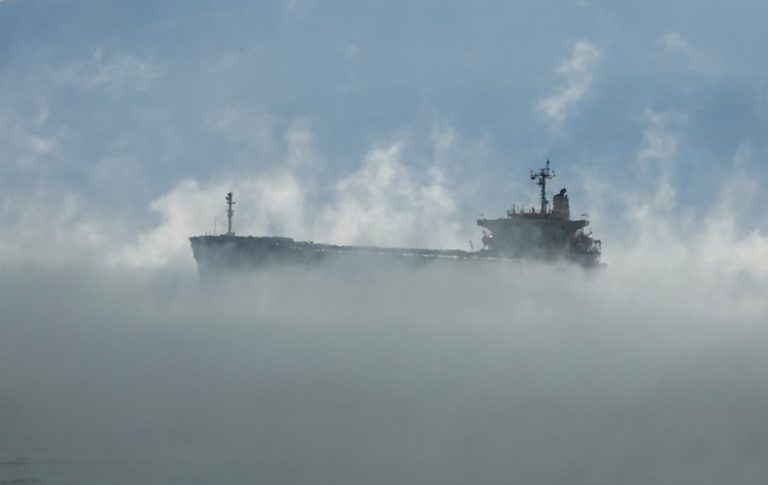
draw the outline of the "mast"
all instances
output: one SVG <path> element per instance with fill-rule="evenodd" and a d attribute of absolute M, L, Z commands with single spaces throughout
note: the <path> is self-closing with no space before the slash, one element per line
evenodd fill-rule
<path fill-rule="evenodd" d="M 228 229 L 226 235 L 229 236 L 233 236 L 236 234 L 232 230 L 232 219 L 234 214 L 233 205 L 235 205 L 233 198 L 233 193 L 229 192 L 225 198 L 228 207 L 227 211 L 228 223 Z"/>
<path fill-rule="evenodd" d="M 547 180 L 553 178 L 557 175 L 554 170 L 550 169 L 550 161 L 547 159 L 545 168 L 539 169 L 539 171 L 531 171 L 531 180 L 536 180 L 541 189 L 540 203 L 541 203 L 540 213 L 543 215 L 547 213 L 548 200 L 546 198 L 546 188 Z"/>

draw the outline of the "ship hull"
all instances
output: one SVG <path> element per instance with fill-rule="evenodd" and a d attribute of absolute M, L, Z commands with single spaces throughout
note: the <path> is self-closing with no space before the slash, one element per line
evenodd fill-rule
<path fill-rule="evenodd" d="M 347 246 L 316 243 L 281 237 L 222 236 L 198 236 L 190 238 L 192 249 L 200 274 L 205 276 L 236 271 L 245 272 L 277 266 L 309 266 L 324 263 L 337 263 L 357 265 L 384 265 L 401 264 L 412 266 L 441 263 L 498 263 L 516 261 L 527 258 L 510 257 L 487 250 L 477 251 L 417 249 L 411 248 L 391 248 L 367 246 Z M 542 260 L 574 259 L 565 252 L 552 253 L 535 259 Z M 575 261 L 585 266 L 590 266 L 590 261 Z"/>

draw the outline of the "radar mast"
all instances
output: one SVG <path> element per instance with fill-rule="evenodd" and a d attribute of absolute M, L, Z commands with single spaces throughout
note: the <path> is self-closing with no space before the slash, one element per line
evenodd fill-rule
<path fill-rule="evenodd" d="M 233 236 L 236 234 L 232 230 L 232 220 L 234 213 L 233 205 L 235 205 L 233 198 L 233 193 L 229 192 L 225 198 L 228 207 L 227 211 L 228 225 L 228 229 L 226 235 L 229 236 Z"/>
<path fill-rule="evenodd" d="M 544 216 L 547 212 L 547 207 L 549 203 L 546 197 L 546 188 L 547 180 L 553 178 L 557 175 L 554 170 L 550 168 L 550 161 L 547 159 L 545 168 L 540 169 L 537 171 L 531 171 L 531 180 L 536 180 L 541 189 L 541 204 L 540 213 Z"/>

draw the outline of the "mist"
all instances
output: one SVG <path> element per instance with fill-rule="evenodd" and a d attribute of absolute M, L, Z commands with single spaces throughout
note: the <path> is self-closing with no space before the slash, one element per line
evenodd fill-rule
<path fill-rule="evenodd" d="M 585 483 L 763 483 L 767 475 L 768 427 L 765 417 L 768 395 L 765 315 L 768 292 L 764 273 L 687 260 L 662 272 L 650 259 L 626 257 L 602 270 L 588 271 L 561 264 L 438 265 L 419 268 L 281 268 L 203 286 L 192 272 L 83 267 L 6 266 L 0 278 L 3 336 L 0 342 L 0 420 L 0 479 L 64 483 Z"/>
<path fill-rule="evenodd" d="M 768 79 L 765 68 L 767 2 L 601 2 L 344 2 L 305 0 L 125 2 L 0 0 L 0 66 L 0 426 L 0 483 L 62 484 L 589 484 L 767 484 L 768 480 L 768 215 L 768 163 Z M 548 194 L 567 186 L 573 217 L 584 217 L 603 244 L 605 267 L 593 272 L 559 263 L 278 268 L 201 283 L 187 238 L 224 231 L 224 194 L 234 192 L 237 202 L 233 229 L 238 235 L 277 236 L 334 244 L 469 250 L 481 247 L 477 216 L 503 217 L 507 209 L 538 205 L 538 191 L 528 176 L 550 159 L 557 174 Z"/>

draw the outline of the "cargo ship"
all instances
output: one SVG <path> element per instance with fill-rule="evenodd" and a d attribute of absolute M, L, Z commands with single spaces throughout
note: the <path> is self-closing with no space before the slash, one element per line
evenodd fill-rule
<path fill-rule="evenodd" d="M 589 268 L 601 266 L 601 242 L 583 229 L 590 224 L 586 218 L 571 220 L 570 206 L 566 188 L 562 189 L 554 196 L 551 205 L 547 197 L 547 184 L 556 174 L 547 160 L 545 167 L 531 172 L 529 177 L 540 187 L 540 207 L 527 210 L 514 207 L 506 212 L 506 216 L 492 219 L 482 218 L 475 221 L 484 231 L 478 250 L 402 248 L 327 244 L 310 241 L 299 241 L 283 236 L 239 236 L 233 231 L 234 197 L 232 191 L 226 195 L 228 225 L 226 234 L 189 237 L 199 273 L 204 276 L 220 272 L 249 271 L 279 265 L 315 265 L 334 261 L 354 264 L 403 262 L 409 265 L 451 261 L 496 263 L 533 260 L 542 261 L 567 261 Z"/>

